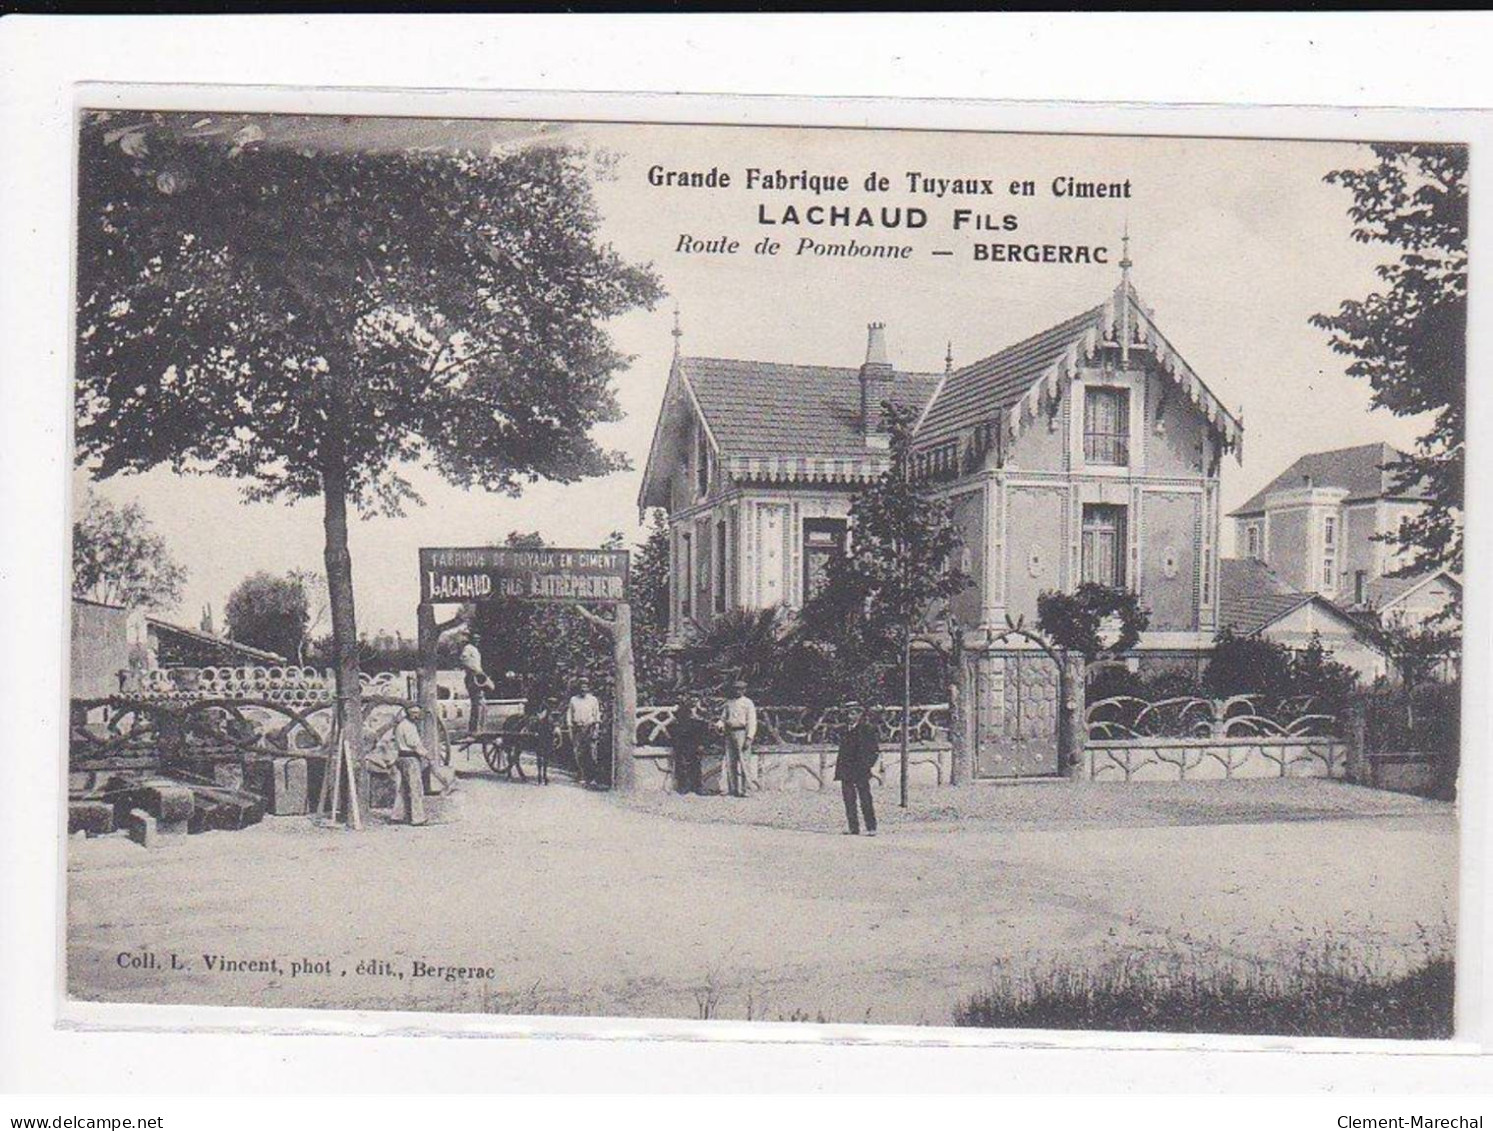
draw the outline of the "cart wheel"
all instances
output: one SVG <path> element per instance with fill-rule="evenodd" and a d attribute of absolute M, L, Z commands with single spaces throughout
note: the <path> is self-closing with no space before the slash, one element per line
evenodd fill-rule
<path fill-rule="evenodd" d="M 482 746 L 483 757 L 490 770 L 495 773 L 506 773 L 503 758 L 504 751 L 501 741 L 495 740 L 483 740 Z"/>

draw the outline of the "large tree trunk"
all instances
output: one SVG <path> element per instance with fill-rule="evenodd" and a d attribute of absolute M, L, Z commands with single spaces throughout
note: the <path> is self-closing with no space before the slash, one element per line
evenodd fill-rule
<path fill-rule="evenodd" d="M 362 715 L 357 646 L 357 634 L 351 560 L 348 544 L 347 510 L 345 469 L 334 456 L 323 471 L 324 521 L 324 558 L 330 605 L 335 665 L 338 722 L 350 751 L 359 808 L 367 812 L 368 786 L 362 755 Z M 328 768 L 339 767 L 334 757 Z"/>

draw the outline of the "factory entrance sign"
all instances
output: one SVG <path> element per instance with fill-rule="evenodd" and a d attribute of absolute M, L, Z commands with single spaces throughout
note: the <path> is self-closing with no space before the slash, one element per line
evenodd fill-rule
<path fill-rule="evenodd" d="M 489 547 L 420 549 L 421 603 L 458 603 L 506 598 L 553 602 L 616 604 L 625 600 L 629 569 L 629 552 L 620 550 Z"/>
<path fill-rule="evenodd" d="M 436 721 L 437 650 L 442 633 L 460 627 L 462 616 L 439 625 L 435 617 L 436 604 L 469 604 L 506 599 L 571 604 L 579 614 L 608 630 L 613 639 L 614 678 L 612 743 L 614 788 L 626 790 L 633 788 L 633 753 L 636 706 L 636 686 L 628 592 L 630 558 L 629 551 L 586 548 L 450 547 L 419 549 L 420 603 L 418 607 L 419 697 L 424 708 L 427 741 L 434 742 Z M 608 605 L 613 611 L 608 618 L 587 606 Z"/>

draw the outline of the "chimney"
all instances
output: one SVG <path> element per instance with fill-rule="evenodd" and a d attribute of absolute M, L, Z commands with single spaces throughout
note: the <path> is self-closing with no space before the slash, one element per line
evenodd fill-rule
<path fill-rule="evenodd" d="M 884 437 L 885 433 L 881 418 L 881 404 L 891 397 L 893 385 L 893 370 L 887 358 L 884 323 L 875 322 L 868 324 L 868 338 L 866 359 L 860 370 L 860 422 L 863 433 L 868 437 Z"/>

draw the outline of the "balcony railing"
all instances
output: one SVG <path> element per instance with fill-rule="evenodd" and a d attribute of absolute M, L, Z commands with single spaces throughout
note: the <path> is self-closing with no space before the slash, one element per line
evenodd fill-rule
<path fill-rule="evenodd" d="M 1127 466 L 1129 462 L 1128 436 L 1103 433 L 1086 433 L 1084 437 L 1084 454 L 1086 463 L 1113 466 Z"/>

